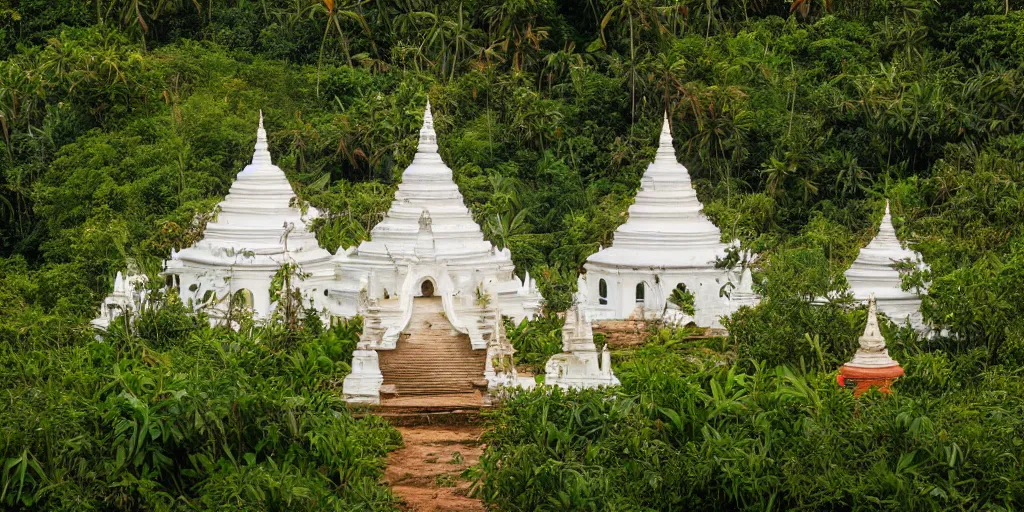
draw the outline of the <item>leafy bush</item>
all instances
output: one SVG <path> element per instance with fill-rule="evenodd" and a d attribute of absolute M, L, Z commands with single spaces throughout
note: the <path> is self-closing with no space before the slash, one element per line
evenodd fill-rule
<path fill-rule="evenodd" d="M 515 357 L 516 363 L 535 373 L 542 372 L 547 360 L 553 355 L 561 352 L 562 346 L 561 329 L 565 321 L 552 313 L 533 320 L 523 320 L 517 325 L 513 324 L 510 319 L 505 319 L 506 336 L 516 351 Z"/>
<path fill-rule="evenodd" d="M 755 367 L 751 372 L 705 364 L 662 347 L 644 348 L 616 368 L 623 385 L 620 391 L 563 391 L 554 388 L 519 393 L 490 415 L 491 430 L 478 472 L 481 497 L 504 510 L 708 510 L 820 509 L 865 510 L 889 509 L 944 510 L 968 508 L 1012 508 L 1024 498 L 1024 447 L 1016 440 L 1022 427 L 1021 380 L 987 369 L 959 388 L 947 386 L 956 379 L 934 356 L 907 357 L 906 365 L 916 375 L 897 383 L 894 396 L 867 395 L 858 401 L 834 383 L 834 373 L 799 374 L 785 367 Z"/>
<path fill-rule="evenodd" d="M 340 383 L 347 371 L 358 328 L 342 325 L 293 346 L 279 330 L 254 330 L 240 333 L 207 327 L 174 307 L 145 312 L 137 321 L 137 333 L 115 324 L 105 340 L 55 348 L 30 344 L 17 350 L 8 342 L 2 342 L 0 385 L 12 399 L 12 407 L 0 420 L 0 453 L 4 457 L 0 501 L 11 508 L 32 507 L 49 510 L 217 508 L 315 510 L 392 509 L 391 493 L 379 484 L 385 453 L 401 443 L 398 433 L 379 418 L 353 419 L 340 397 Z"/>

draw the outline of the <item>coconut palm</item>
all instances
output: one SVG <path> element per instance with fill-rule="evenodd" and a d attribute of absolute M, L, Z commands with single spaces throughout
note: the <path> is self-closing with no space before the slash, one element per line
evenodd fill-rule
<path fill-rule="evenodd" d="M 663 34 L 667 32 L 660 18 L 656 3 L 650 0 L 617 0 L 617 2 L 609 8 L 602 20 L 600 26 L 602 43 L 607 47 L 606 31 L 609 26 L 628 26 L 629 54 L 629 76 L 631 95 L 631 123 L 635 123 L 636 117 L 636 83 L 639 78 L 637 67 L 637 39 L 645 32 L 654 30 L 654 40 L 659 43 Z"/>
<path fill-rule="evenodd" d="M 341 24 L 342 20 L 355 21 L 364 31 L 368 38 L 371 31 L 361 11 L 362 6 L 366 0 L 358 0 L 350 3 L 336 4 L 335 0 L 322 0 L 322 4 L 318 4 L 310 13 L 311 17 L 319 12 L 326 16 L 325 26 L 318 57 L 316 94 L 319 98 L 320 70 L 322 64 L 324 48 L 332 29 L 340 40 L 343 52 L 348 65 L 352 67 L 353 63 L 349 45 L 349 39 Z"/>

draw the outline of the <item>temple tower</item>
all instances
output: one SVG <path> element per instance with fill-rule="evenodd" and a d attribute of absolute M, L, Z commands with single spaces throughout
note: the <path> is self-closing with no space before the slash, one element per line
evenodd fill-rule
<path fill-rule="evenodd" d="M 758 302 L 750 287 L 750 276 L 747 272 L 745 283 L 740 280 L 740 269 L 720 269 L 715 267 L 716 260 L 726 256 L 728 246 L 721 242 L 721 231 L 702 214 L 702 207 L 692 186 L 688 170 L 677 161 L 666 112 L 655 160 L 647 167 L 633 205 L 628 209 L 628 220 L 616 230 L 612 246 L 600 250 L 588 258 L 578 284 L 577 301 L 588 320 L 664 318 L 678 324 L 683 316 L 668 299 L 675 289 L 694 298 L 693 322 L 700 326 L 721 327 L 720 317 L 729 314 L 742 305 L 753 305 Z M 721 293 L 730 282 L 741 293 L 737 301 Z"/>
<path fill-rule="evenodd" d="M 888 200 L 886 206 L 877 235 L 868 245 L 861 249 L 857 257 L 851 266 L 845 273 L 849 286 L 855 300 L 861 303 L 867 302 L 871 295 L 875 295 L 878 309 L 898 324 L 909 322 L 912 327 L 922 332 L 928 330 L 920 311 L 921 299 L 916 292 L 902 290 L 900 272 L 895 268 L 896 262 L 909 261 L 921 268 L 925 266 L 919 253 L 903 246 L 897 237 L 893 226 Z"/>
<path fill-rule="evenodd" d="M 130 274 L 126 279 L 120 271 L 115 276 L 112 294 L 106 297 L 101 305 L 99 316 L 90 322 L 92 326 L 102 331 L 106 331 L 110 325 L 116 318 L 126 315 L 129 320 L 145 306 L 147 294 L 146 287 L 149 278 L 143 274 Z"/>
<path fill-rule="evenodd" d="M 501 316 L 507 316 L 517 321 L 537 314 L 542 298 L 528 274 L 523 281 L 516 277 L 509 249 L 499 250 L 485 240 L 454 182 L 452 172 L 439 156 L 431 109 L 427 103 L 415 158 L 404 172 L 394 200 L 384 219 L 371 232 L 369 240 L 334 256 L 338 279 L 329 291 L 331 313 L 338 317 L 365 316 L 364 333 L 355 357 L 367 359 L 352 365 L 368 369 L 363 374 L 353 373 L 344 383 L 347 400 L 372 403 L 379 401 L 378 381 L 388 385 L 395 381 L 399 395 L 416 392 L 406 379 L 401 378 L 403 365 L 418 364 L 423 351 L 437 347 L 422 342 L 428 337 L 443 342 L 438 331 L 446 331 L 461 341 L 451 343 L 448 352 L 468 366 L 474 354 L 458 352 L 463 348 L 488 356 L 480 364 L 478 377 L 491 387 L 509 383 L 508 375 L 500 375 L 492 367 L 492 357 L 511 352 L 501 333 Z M 434 362 L 439 380 L 446 374 L 444 358 Z M 372 358 L 379 361 L 383 379 L 378 378 Z M 372 351 L 397 351 L 389 354 L 369 355 Z"/>
<path fill-rule="evenodd" d="M 314 233 L 309 228 L 309 222 L 319 214 L 314 207 L 300 208 L 297 198 L 283 171 L 271 161 L 261 112 L 252 161 L 237 176 L 224 200 L 217 205 L 213 220 L 207 224 L 203 238 L 192 247 L 173 252 L 164 265 L 162 275 L 179 288 L 182 299 L 209 313 L 213 322 L 224 318 L 232 306 L 250 309 L 256 319 L 267 319 L 276 307 L 271 301 L 270 289 L 273 276 L 285 264 L 297 265 L 299 271 L 308 277 L 292 282 L 319 308 L 325 307 L 327 282 L 334 277 L 331 253 L 319 246 Z"/>
<path fill-rule="evenodd" d="M 838 384 L 843 387 L 852 387 L 856 396 L 871 388 L 877 388 L 883 393 L 889 393 L 891 384 L 898 378 L 904 375 L 904 371 L 897 361 L 889 356 L 885 340 L 880 331 L 876 310 L 876 297 L 872 294 L 867 298 L 868 308 L 867 322 L 864 333 L 858 340 L 859 347 L 851 361 L 842 366 L 837 377 Z"/>

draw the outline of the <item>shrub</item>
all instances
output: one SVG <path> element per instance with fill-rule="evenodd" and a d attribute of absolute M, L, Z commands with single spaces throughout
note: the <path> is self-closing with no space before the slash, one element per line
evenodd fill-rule
<path fill-rule="evenodd" d="M 750 373 L 727 367 L 702 366 L 663 347 L 641 350 L 616 368 L 623 385 L 619 390 L 564 391 L 548 388 L 513 395 L 503 406 L 488 415 L 491 428 L 478 472 L 481 497 L 504 510 L 735 510 L 795 509 L 834 510 L 1012 508 L 1024 498 L 1024 448 L 1015 440 L 1024 425 L 1021 381 L 988 370 L 977 376 L 976 384 L 935 393 L 921 392 L 948 384 L 956 378 L 945 358 L 907 360 L 917 376 L 897 383 L 895 394 L 887 398 L 871 393 L 858 400 L 834 383 L 834 373 L 797 373 L 785 367 L 755 367 Z"/>

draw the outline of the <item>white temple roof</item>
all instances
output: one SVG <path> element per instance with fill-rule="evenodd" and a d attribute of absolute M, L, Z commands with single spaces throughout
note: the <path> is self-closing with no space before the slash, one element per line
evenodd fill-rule
<path fill-rule="evenodd" d="M 885 213 L 882 219 L 877 236 L 866 246 L 861 249 L 856 259 L 845 274 L 855 299 L 865 300 L 874 293 L 880 301 L 895 298 L 917 298 L 916 294 L 901 289 L 901 275 L 894 267 L 895 262 L 908 259 L 919 265 L 922 260 L 920 254 L 903 246 L 897 237 L 892 222 L 889 205 L 887 200 Z"/>
<path fill-rule="evenodd" d="M 727 244 L 721 243 L 721 231 L 701 213 L 702 207 L 692 186 L 688 170 L 677 161 L 673 146 L 668 117 L 666 113 L 655 159 L 648 167 L 643 177 L 633 205 L 628 209 L 628 220 L 615 231 L 612 246 L 599 251 L 588 258 L 588 263 L 616 267 L 651 267 L 680 268 L 713 267 L 716 259 L 725 256 Z"/>
<path fill-rule="evenodd" d="M 453 178 L 452 170 L 443 162 L 438 152 L 437 140 L 429 101 L 425 110 L 417 151 L 412 162 L 404 172 L 393 202 L 384 219 L 372 229 L 369 240 L 362 242 L 355 251 L 339 252 L 335 259 L 402 260 L 414 259 L 421 218 L 425 211 L 431 222 L 435 255 L 438 261 L 469 264 L 486 260 L 512 265 L 509 251 L 497 251 L 484 237 L 479 225 L 474 221 Z"/>
<path fill-rule="evenodd" d="M 279 266 L 284 263 L 285 243 L 289 257 L 300 265 L 304 262 L 329 259 L 331 254 L 320 247 L 313 232 L 308 229 L 307 219 L 315 218 L 318 214 L 315 208 L 309 207 L 305 215 L 296 204 L 296 196 L 283 171 L 271 161 L 261 112 L 252 161 L 237 176 L 224 200 L 218 204 L 214 220 L 207 224 L 203 239 L 194 246 L 172 254 L 171 260 L 206 265 Z"/>

